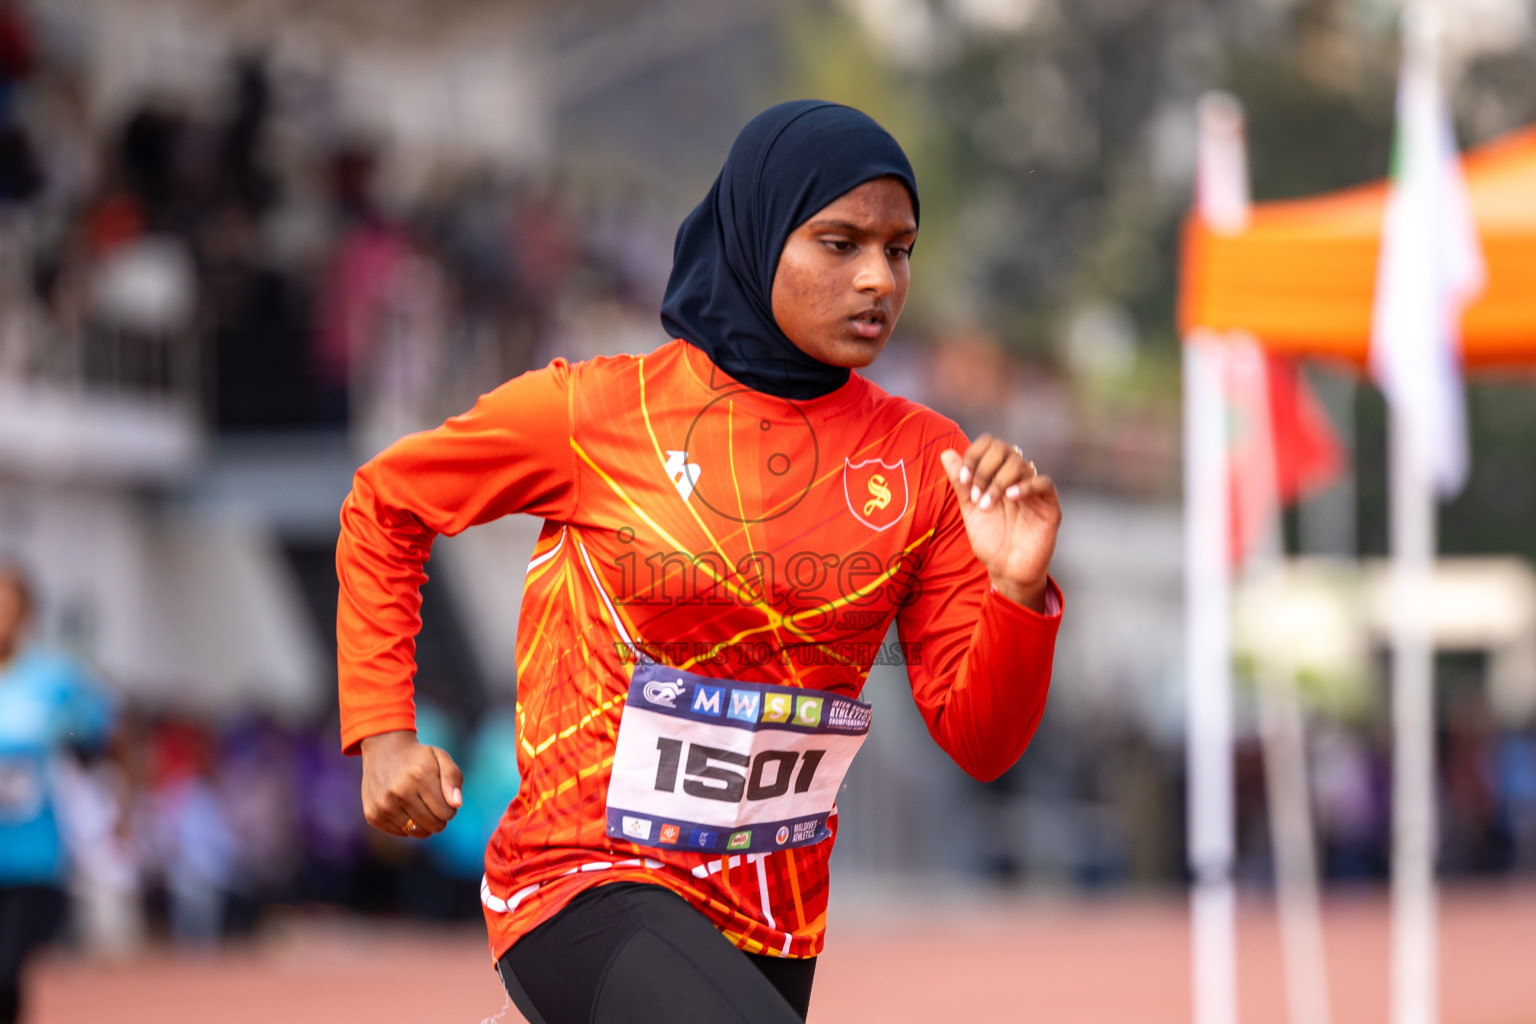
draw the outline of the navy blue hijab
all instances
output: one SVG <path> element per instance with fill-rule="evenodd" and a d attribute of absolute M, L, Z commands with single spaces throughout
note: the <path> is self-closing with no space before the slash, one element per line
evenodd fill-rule
<path fill-rule="evenodd" d="M 674 262 L 661 309 L 661 321 L 669 333 L 702 349 L 717 367 L 748 387 L 784 398 L 801 400 L 825 395 L 847 382 L 850 370 L 823 363 L 800 350 L 778 327 L 771 308 L 771 288 L 784 243 L 795 229 L 835 199 L 863 183 L 888 175 L 899 179 L 910 194 L 915 217 L 919 206 L 914 173 L 898 142 L 876 122 L 858 110 L 823 101 L 801 100 L 772 106 L 749 121 L 734 142 L 721 172 L 705 197 L 681 224 L 675 241 Z"/>

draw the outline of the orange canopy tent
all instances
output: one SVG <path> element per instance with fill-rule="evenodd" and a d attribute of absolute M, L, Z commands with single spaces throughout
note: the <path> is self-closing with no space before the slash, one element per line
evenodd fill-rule
<path fill-rule="evenodd" d="M 1181 331 L 1200 328 L 1250 331 L 1267 350 L 1290 355 L 1339 359 L 1365 365 L 1387 182 L 1379 182 L 1314 198 L 1256 204 L 1243 231 L 1221 235 L 1193 214 L 1186 225 L 1180 298 Z M 1536 363 L 1536 129 L 1534 125 L 1466 154 L 1463 166 L 1487 268 L 1487 289 L 1464 313 L 1462 340 L 1468 367 L 1503 367 Z"/>

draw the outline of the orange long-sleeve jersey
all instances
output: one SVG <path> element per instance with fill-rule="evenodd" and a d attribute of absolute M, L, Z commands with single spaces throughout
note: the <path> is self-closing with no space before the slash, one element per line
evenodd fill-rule
<path fill-rule="evenodd" d="M 747 952 L 814 957 L 823 945 L 831 840 L 739 856 L 642 846 L 610 837 L 605 807 L 619 728 L 634 667 L 642 659 L 722 679 L 859 694 L 894 617 L 915 699 L 933 737 L 968 773 L 985 780 L 1001 774 L 1021 756 L 1043 714 L 1062 602 L 1052 582 L 1043 616 L 993 592 L 970 544 L 939 453 L 968 446 L 955 424 L 918 404 L 889 395 L 857 374 L 833 393 L 807 401 L 789 401 L 741 387 L 687 342 L 674 341 L 645 356 L 554 363 L 508 382 L 438 428 L 403 438 L 360 469 L 340 515 L 338 632 L 342 744 L 351 753 L 368 735 L 414 727 L 412 683 L 423 571 L 434 537 L 517 512 L 546 520 L 529 567 L 517 633 L 519 791 L 488 846 L 482 898 L 495 958 L 593 884 L 624 879 L 661 884 L 682 895 Z"/>

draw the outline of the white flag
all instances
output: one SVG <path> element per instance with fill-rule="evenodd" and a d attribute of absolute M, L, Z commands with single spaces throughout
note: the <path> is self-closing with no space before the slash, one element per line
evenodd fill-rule
<path fill-rule="evenodd" d="M 1431 461 L 1425 468 L 1442 498 L 1454 496 L 1466 483 L 1468 462 L 1460 335 L 1461 312 L 1484 287 L 1485 269 L 1447 110 L 1440 90 L 1434 14 L 1427 4 L 1409 4 L 1398 93 L 1390 191 L 1384 219 L 1373 313 L 1370 358 L 1372 374 L 1395 410 L 1402 412 L 1418 439 L 1414 447 Z"/>

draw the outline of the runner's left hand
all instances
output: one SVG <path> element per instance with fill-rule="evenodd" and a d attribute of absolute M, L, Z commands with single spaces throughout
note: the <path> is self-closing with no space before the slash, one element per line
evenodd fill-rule
<path fill-rule="evenodd" d="M 1061 519 L 1060 501 L 1051 479 L 1037 472 L 1033 463 L 1025 459 L 1017 448 L 984 433 L 962 454 L 950 449 L 940 454 L 941 462 L 954 489 L 974 553 L 988 570 L 993 586 L 1010 599 L 1038 611 L 1043 611 L 1048 569 Z"/>

